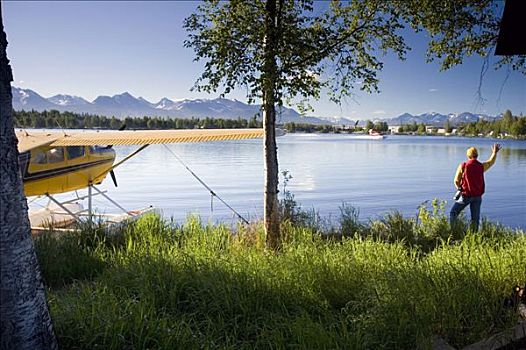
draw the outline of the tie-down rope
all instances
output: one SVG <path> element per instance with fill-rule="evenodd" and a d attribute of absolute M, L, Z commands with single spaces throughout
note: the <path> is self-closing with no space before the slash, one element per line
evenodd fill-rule
<path fill-rule="evenodd" d="M 220 201 L 235 214 L 236 214 L 238 218 L 242 220 L 245 224 L 249 224 L 248 220 L 247 220 L 233 208 L 220 197 L 201 179 L 184 163 L 180 157 L 176 154 L 165 144 L 162 145 L 189 171 L 192 176 L 208 190 L 211 195 L 211 208 L 213 211 L 213 198 L 215 197 Z"/>

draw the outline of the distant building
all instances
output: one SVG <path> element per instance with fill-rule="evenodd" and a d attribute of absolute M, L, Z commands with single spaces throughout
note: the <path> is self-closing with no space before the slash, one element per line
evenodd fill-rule
<path fill-rule="evenodd" d="M 441 128 L 434 126 L 426 126 L 426 133 L 429 134 L 436 134 L 445 135 L 446 133 L 445 128 Z"/>
<path fill-rule="evenodd" d="M 389 126 L 388 128 L 388 132 L 391 134 L 395 134 L 399 133 L 399 131 L 401 127 L 400 125 L 392 125 L 394 126 Z"/>
<path fill-rule="evenodd" d="M 428 132 L 429 134 L 434 132 L 433 131 L 437 129 L 437 127 L 433 126 L 426 126 L 426 135 Z"/>

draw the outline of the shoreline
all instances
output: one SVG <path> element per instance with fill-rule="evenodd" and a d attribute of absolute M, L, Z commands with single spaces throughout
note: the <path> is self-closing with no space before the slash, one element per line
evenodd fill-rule
<path fill-rule="evenodd" d="M 410 136 L 433 137 L 442 137 L 449 138 L 447 137 L 468 138 L 493 139 L 496 140 L 511 140 L 522 141 L 526 140 L 526 136 L 517 137 L 509 136 L 498 137 L 488 136 L 483 136 L 452 134 L 433 134 L 403 133 L 396 133 L 392 134 L 390 133 L 386 133 L 382 135 L 388 136 Z M 341 131 L 337 132 L 331 131 L 332 132 L 311 131 L 313 132 L 303 131 L 295 131 L 291 132 L 287 131 L 287 134 L 324 134 L 347 135 L 354 135 L 367 136 L 368 134 L 364 132 L 345 132 Z"/>

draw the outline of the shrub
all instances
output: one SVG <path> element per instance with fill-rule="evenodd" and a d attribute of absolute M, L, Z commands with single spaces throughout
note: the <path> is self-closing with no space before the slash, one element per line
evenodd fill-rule
<path fill-rule="evenodd" d="M 351 237 L 357 235 L 362 235 L 364 227 L 359 221 L 359 209 L 356 208 L 346 203 L 341 203 L 343 204 L 339 207 L 340 211 L 340 221 L 339 219 L 340 227 L 340 235 L 343 237 Z"/>

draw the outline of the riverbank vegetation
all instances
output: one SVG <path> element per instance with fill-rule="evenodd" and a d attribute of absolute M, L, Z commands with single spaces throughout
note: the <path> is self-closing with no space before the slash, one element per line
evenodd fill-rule
<path fill-rule="evenodd" d="M 278 252 L 265 249 L 264 229 L 261 224 L 231 228 L 221 225 L 204 224 L 194 215 L 182 225 L 155 215 L 144 217 L 121 232 L 107 236 L 100 227 L 86 227 L 77 233 L 62 235 L 44 234 L 34 240 L 48 293 L 48 299 L 56 334 L 62 349 L 124 349 L 229 348 L 233 349 L 334 348 L 370 349 L 428 348 L 433 336 L 441 337 L 453 346 L 460 347 L 480 340 L 515 324 L 518 313 L 502 304 L 512 287 L 526 280 L 526 236 L 521 232 L 484 221 L 480 233 L 466 233 L 466 222 L 449 228 L 442 204 L 435 201 L 431 207 L 422 206 L 417 218 L 405 218 L 395 211 L 378 220 L 365 222 L 359 220 L 357 209 L 343 204 L 338 225 L 328 224 L 314 212 L 303 212 L 289 194 L 288 205 L 282 201 L 282 245 Z"/>

